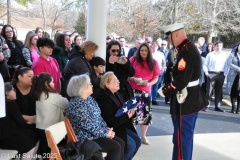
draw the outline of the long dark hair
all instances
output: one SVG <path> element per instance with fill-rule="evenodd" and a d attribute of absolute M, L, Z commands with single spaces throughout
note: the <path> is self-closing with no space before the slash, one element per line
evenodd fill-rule
<path fill-rule="evenodd" d="M 240 44 L 240 42 L 237 46 L 236 44 L 236 48 L 234 52 L 234 54 L 237 58 L 237 53 L 240 52 L 238 49 L 238 48 Z"/>
<path fill-rule="evenodd" d="M 64 40 L 65 42 L 65 37 L 70 37 L 66 34 L 59 34 L 57 38 L 56 39 L 56 44 L 64 50 L 66 50 Z"/>
<path fill-rule="evenodd" d="M 16 68 L 16 69 L 13 76 L 11 83 L 14 84 L 19 82 L 18 76 L 21 75 L 22 76 L 27 73 L 27 72 L 32 70 L 32 69 L 28 67 L 24 67 L 20 65 Z"/>
<path fill-rule="evenodd" d="M 15 34 L 14 29 L 12 26 L 7 24 L 8 25 L 4 25 L 2 29 L 1 35 L 2 35 L 4 39 L 5 37 L 6 42 L 8 40 L 5 31 L 6 33 L 6 28 L 9 27 L 11 28 L 13 33 L 12 42 L 16 44 L 15 45 L 19 48 L 21 48 L 20 43 L 19 43 Z"/>
<path fill-rule="evenodd" d="M 32 79 L 32 93 L 35 99 L 36 100 L 40 100 L 40 97 L 43 91 L 47 96 L 46 99 L 49 97 L 49 92 L 56 93 L 58 92 L 53 88 L 50 86 L 51 80 L 52 82 L 52 77 L 49 73 L 43 72 L 37 76 L 34 76 Z"/>
<path fill-rule="evenodd" d="M 117 56 L 121 56 L 121 46 L 119 42 L 115 40 L 112 40 L 112 42 L 111 40 L 107 46 L 106 51 L 106 59 L 107 63 L 110 56 L 110 53 L 109 53 L 112 46 L 114 45 L 118 45 L 119 47 L 119 51 Z"/>
<path fill-rule="evenodd" d="M 142 67 L 144 67 L 143 60 L 141 56 L 140 51 L 143 46 L 147 47 L 148 51 L 148 54 L 146 60 L 148 66 L 151 71 L 153 71 L 155 68 L 154 64 L 154 60 L 149 46 L 148 43 L 142 43 L 139 48 L 136 52 L 134 56 L 137 62 L 141 64 Z"/>

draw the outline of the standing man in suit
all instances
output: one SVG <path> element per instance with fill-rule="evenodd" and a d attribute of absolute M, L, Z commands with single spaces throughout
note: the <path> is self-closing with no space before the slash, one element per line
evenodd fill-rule
<path fill-rule="evenodd" d="M 201 68 L 202 66 L 200 54 L 194 44 L 189 40 L 187 38 L 183 23 L 176 23 L 171 25 L 161 27 L 165 34 L 164 38 L 171 44 L 175 47 L 177 52 L 176 59 L 172 72 L 172 76 L 173 80 L 170 84 L 166 84 L 163 88 L 159 90 L 160 94 L 171 97 L 170 109 L 170 113 L 172 118 L 172 122 L 174 127 L 173 140 L 174 147 L 173 150 L 172 160 L 184 159 L 185 160 L 192 160 L 193 140 L 194 130 L 196 122 L 198 116 L 198 112 L 208 105 L 208 102 L 199 84 L 199 80 L 201 73 Z M 179 97 L 186 97 L 183 101 L 179 101 Z M 187 93 L 182 91 L 187 91 Z"/>
<path fill-rule="evenodd" d="M 119 40 L 119 42 L 121 46 L 121 54 L 125 56 L 126 57 L 128 57 L 129 48 L 125 46 L 126 42 L 125 38 L 124 37 L 120 37 Z"/>
<path fill-rule="evenodd" d="M 128 53 L 128 59 L 130 59 L 132 57 L 139 47 L 143 42 L 142 38 L 137 38 L 135 42 L 135 47 L 131 48 Z"/>

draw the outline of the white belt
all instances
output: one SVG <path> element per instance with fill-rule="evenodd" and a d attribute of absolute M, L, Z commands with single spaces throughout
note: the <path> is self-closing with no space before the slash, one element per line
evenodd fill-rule
<path fill-rule="evenodd" d="M 196 86 L 199 84 L 199 78 L 198 80 L 192 81 L 188 83 L 187 87 L 191 87 Z"/>

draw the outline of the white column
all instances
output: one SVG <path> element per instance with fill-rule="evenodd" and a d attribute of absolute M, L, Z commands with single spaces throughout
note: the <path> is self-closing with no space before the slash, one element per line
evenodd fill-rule
<path fill-rule="evenodd" d="M 96 56 L 101 56 L 104 60 L 106 56 L 106 37 L 107 19 L 107 0 L 88 0 L 88 4 L 87 8 L 88 12 L 87 17 L 87 32 L 86 39 L 95 42 L 99 47 L 99 48 L 96 53 Z"/>
<path fill-rule="evenodd" d="M 5 104 L 5 91 L 3 78 L 1 74 L 0 75 L 0 104 L 1 102 L 0 107 L 0 118 L 3 117 L 7 116 L 6 115 Z"/>

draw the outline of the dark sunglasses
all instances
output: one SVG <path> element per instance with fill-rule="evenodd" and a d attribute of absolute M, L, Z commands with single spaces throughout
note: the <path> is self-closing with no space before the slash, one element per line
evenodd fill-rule
<path fill-rule="evenodd" d="M 114 50 L 116 49 L 112 49 L 111 52 L 119 52 L 119 50 L 118 49 Z"/>
<path fill-rule="evenodd" d="M 165 44 L 160 44 L 163 45 L 167 45 Z"/>

